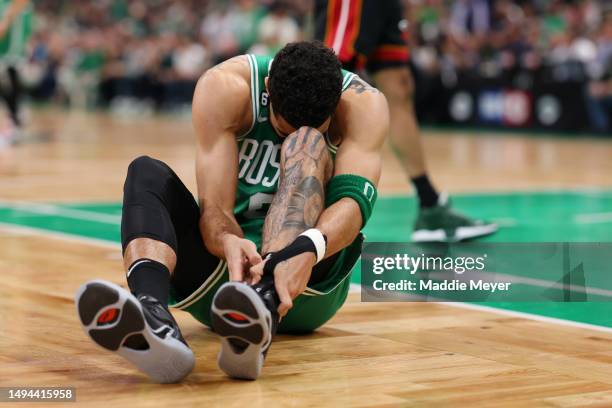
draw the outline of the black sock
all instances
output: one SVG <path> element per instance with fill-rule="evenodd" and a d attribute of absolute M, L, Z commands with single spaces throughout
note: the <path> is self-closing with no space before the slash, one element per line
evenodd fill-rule
<path fill-rule="evenodd" d="M 21 121 L 19 115 L 19 108 L 21 97 L 21 85 L 17 69 L 12 66 L 8 68 L 9 79 L 11 83 L 10 86 L 10 90 L 7 95 L 7 100 L 11 118 L 17 127 L 21 127 Z"/>
<path fill-rule="evenodd" d="M 147 258 L 141 258 L 132 263 L 128 271 L 127 279 L 129 288 L 135 296 L 142 295 L 148 295 L 152 296 L 161 302 L 166 307 L 168 303 L 170 283 L 170 273 L 167 267 L 161 263 Z"/>
<path fill-rule="evenodd" d="M 421 208 L 426 208 L 435 206 L 438 202 L 438 193 L 432 185 L 427 175 L 423 173 L 423 175 L 416 177 L 412 178 L 411 180 L 416 190 L 419 200 Z"/>

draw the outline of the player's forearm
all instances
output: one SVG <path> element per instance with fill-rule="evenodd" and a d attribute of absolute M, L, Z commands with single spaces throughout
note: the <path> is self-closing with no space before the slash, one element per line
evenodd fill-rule
<path fill-rule="evenodd" d="M 210 253 L 220 258 L 224 259 L 224 239 L 230 235 L 243 237 L 243 232 L 232 213 L 228 214 L 219 207 L 211 204 L 207 205 L 203 203 L 199 224 L 202 237 L 205 245 Z"/>
<path fill-rule="evenodd" d="M 327 249 L 325 255 L 326 258 L 338 252 L 353 242 L 360 231 L 362 224 L 362 215 L 358 204 L 352 198 L 342 198 L 322 212 L 315 227 L 323 233 L 327 239 Z"/>

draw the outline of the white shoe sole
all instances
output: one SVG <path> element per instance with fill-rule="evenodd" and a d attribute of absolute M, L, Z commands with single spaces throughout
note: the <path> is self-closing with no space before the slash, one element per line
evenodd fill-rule
<path fill-rule="evenodd" d="M 412 235 L 412 242 L 456 242 L 489 235 L 497 231 L 498 228 L 496 224 L 486 224 L 486 225 L 463 227 L 457 228 L 454 236 L 447 236 L 446 231 L 442 229 L 430 230 L 423 229 L 414 231 Z"/>
<path fill-rule="evenodd" d="M 221 337 L 221 349 L 218 355 L 218 367 L 229 376 L 233 378 L 254 380 L 260 375 L 265 357 L 263 352 L 267 349 L 271 341 L 271 314 L 255 290 L 243 283 L 235 282 L 227 282 L 219 288 L 213 299 L 211 311 L 212 317 L 211 322 L 213 330 Z"/>
<path fill-rule="evenodd" d="M 171 383 L 178 382 L 191 372 L 195 364 L 195 357 L 190 348 L 180 341 L 169 334 L 163 339 L 156 335 L 145 319 L 141 304 L 130 292 L 113 283 L 101 280 L 92 280 L 80 287 L 75 296 L 75 301 L 80 321 L 84 331 L 94 342 L 104 349 L 115 353 L 125 358 L 146 374 L 154 381 L 160 383 Z M 134 335 L 140 335 L 145 339 L 149 347 L 145 350 L 138 350 L 124 346 L 125 339 Z"/>

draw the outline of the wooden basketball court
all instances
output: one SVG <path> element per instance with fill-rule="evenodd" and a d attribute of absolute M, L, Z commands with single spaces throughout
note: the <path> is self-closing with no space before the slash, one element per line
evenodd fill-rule
<path fill-rule="evenodd" d="M 81 331 L 72 298 L 76 290 L 87 279 L 102 278 L 124 285 L 117 226 L 117 212 L 95 212 L 91 206 L 120 202 L 126 167 L 135 156 L 147 154 L 166 161 L 194 192 L 195 186 L 191 125 L 188 120 L 173 118 L 120 119 L 101 114 L 70 113 L 47 109 L 33 113 L 36 138 L 11 149 L 0 151 L 0 311 L 0 386 L 35 386 L 76 387 L 77 404 L 90 407 L 243 406 L 374 406 L 433 407 L 514 406 L 545 407 L 612 406 L 612 331 L 604 322 L 612 318 L 612 307 L 599 307 L 602 324 L 592 324 L 593 313 L 583 319 L 561 319 L 552 314 L 439 303 L 363 303 L 355 292 L 333 321 L 309 336 L 278 336 L 269 352 L 262 376 L 255 382 L 230 381 L 216 367 L 217 341 L 214 334 L 183 312 L 174 312 L 183 332 L 197 356 L 196 369 L 181 385 L 154 385 L 124 361 L 97 348 Z M 424 140 L 434 183 L 458 195 L 463 210 L 475 215 L 487 215 L 485 204 L 460 198 L 467 193 L 496 196 L 569 191 L 588 204 L 593 217 L 571 230 L 560 230 L 554 239 L 612 241 L 612 208 L 608 207 L 612 185 L 612 142 L 603 140 L 518 135 L 428 131 Z M 513 219 L 491 212 L 505 228 L 494 238 L 499 242 L 516 240 L 525 231 L 552 228 L 529 211 L 550 212 L 552 203 L 536 210 L 539 201 L 531 198 L 516 208 Z M 380 193 L 387 196 L 408 193 L 409 185 L 391 153 L 387 151 Z M 412 220 L 415 212 L 409 207 L 398 219 Z M 411 226 L 408 222 L 397 242 L 408 238 Z M 92 218 L 101 225 L 82 229 Z M 555 205 L 567 205 L 561 195 Z M 539 240 L 537 233 L 522 240 Z"/>

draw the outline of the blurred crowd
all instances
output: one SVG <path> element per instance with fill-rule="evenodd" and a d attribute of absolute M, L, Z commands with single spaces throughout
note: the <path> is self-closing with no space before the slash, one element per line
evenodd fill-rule
<path fill-rule="evenodd" d="M 306 12 L 301 1 L 266 1 L 248 0 L 226 1 L 186 0 L 102 0 L 82 2 L 51 0 L 34 1 L 36 9 L 36 31 L 31 47 L 31 59 L 25 72 L 26 80 L 31 85 L 33 98 L 44 100 L 54 99 L 73 105 L 88 107 L 102 105 L 123 112 L 137 110 L 168 110 L 185 108 L 191 101 L 191 96 L 197 79 L 210 66 L 227 58 L 245 52 L 274 53 L 286 43 L 301 39 Z"/>
<path fill-rule="evenodd" d="M 603 76 L 605 68 L 610 69 L 610 58 L 612 54 L 612 15 L 608 12 L 606 17 L 603 2 L 592 0 L 576 1 L 546 0 L 512 1 L 462 0 L 451 2 L 439 0 L 409 1 L 407 18 L 411 23 L 411 45 L 414 61 L 421 69 L 430 71 L 441 70 L 445 67 L 469 71 L 481 76 L 492 77 L 522 69 L 537 70 L 544 66 L 562 66 L 574 63 L 584 63 L 586 71 L 578 72 L 575 67 L 557 69 L 552 80 L 577 80 L 589 76 Z"/>
<path fill-rule="evenodd" d="M 460 82 L 462 78 L 477 78 L 482 81 L 497 80 L 518 88 L 528 88 L 533 84 L 569 82 L 584 84 L 584 100 L 594 129 L 601 131 L 612 131 L 610 124 L 610 114 L 612 110 L 612 2 L 592 0 L 573 1 L 569 0 L 524 0 L 520 1 L 498 0 L 460 0 L 451 2 L 440 0 L 412 0 L 407 2 L 407 20 L 409 24 L 412 61 L 420 78 L 418 83 L 423 87 L 428 88 Z M 429 95 L 437 94 L 430 89 Z"/>
<path fill-rule="evenodd" d="M 210 66 L 231 56 L 245 52 L 273 53 L 288 42 L 310 37 L 312 0 L 102 0 L 79 2 L 64 0 L 34 0 L 36 11 L 36 32 L 31 47 L 31 57 L 25 72 L 33 97 L 43 100 L 56 99 L 77 106 L 105 106 L 122 111 L 131 109 L 152 110 L 181 108 L 188 104 L 197 78 Z M 404 0 L 406 18 L 404 26 L 411 49 L 412 66 L 424 90 L 436 84 L 456 81 L 463 75 L 486 78 L 504 78 L 510 81 L 522 81 L 525 72 L 553 81 L 584 81 L 587 99 L 602 110 L 599 120 L 604 127 L 612 93 L 612 14 L 605 0 L 522 0 Z"/>

